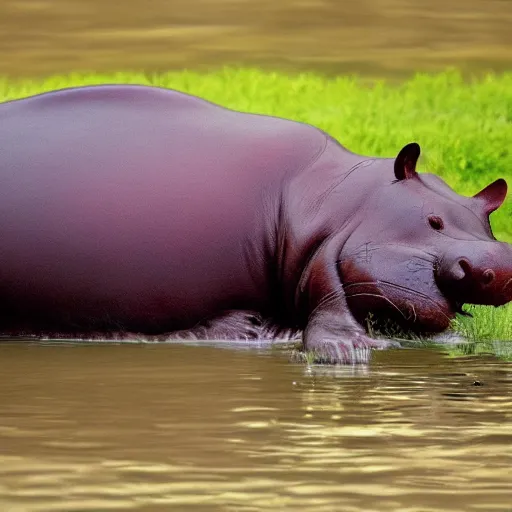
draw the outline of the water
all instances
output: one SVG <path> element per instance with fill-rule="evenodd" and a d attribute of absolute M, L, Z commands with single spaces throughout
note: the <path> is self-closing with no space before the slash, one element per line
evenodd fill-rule
<path fill-rule="evenodd" d="M 211 347 L 164 345 L 44 345 L 5 342 L 0 345 L 0 509 L 8 511 L 164 510 L 289 511 L 501 511 L 512 510 L 512 364 L 485 357 L 451 359 L 439 351 L 416 349 L 376 353 L 369 367 L 310 367 L 290 361 L 288 350 L 239 350 Z"/>
<path fill-rule="evenodd" d="M 509 69 L 512 58 L 512 1 L 501 0 L 331 0 L 123 0 L 122 4 L 103 0 L 1 0 L 0 5 L 0 74 L 15 77 L 33 77 L 75 71 L 110 72 L 121 69 L 152 71 L 187 68 L 209 69 L 224 65 L 248 65 L 292 71 L 313 69 L 325 73 L 357 73 L 394 79 L 408 75 L 417 70 L 439 71 L 453 65 L 468 73 Z"/>

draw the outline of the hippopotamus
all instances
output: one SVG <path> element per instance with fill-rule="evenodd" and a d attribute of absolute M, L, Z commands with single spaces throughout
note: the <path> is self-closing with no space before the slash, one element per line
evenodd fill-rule
<path fill-rule="evenodd" d="M 488 216 L 502 204 L 507 194 L 506 180 L 498 179 L 472 197 L 460 196 L 436 175 L 416 172 L 421 147 L 415 142 L 403 146 L 392 159 L 354 154 L 325 132 L 307 123 L 235 111 L 171 89 L 131 85 L 101 85 L 65 89 L 0 104 L 0 331 L 4 333 L 86 337 L 92 333 L 113 333 L 169 340 L 178 333 L 188 332 L 197 338 L 248 339 L 279 336 L 279 332 L 302 332 L 303 347 L 325 362 L 351 362 L 354 351 L 392 347 L 395 341 L 370 337 L 364 327 L 368 314 L 397 320 L 412 332 L 433 333 L 445 330 L 464 303 L 500 306 L 512 300 L 512 246 L 494 239 Z"/>

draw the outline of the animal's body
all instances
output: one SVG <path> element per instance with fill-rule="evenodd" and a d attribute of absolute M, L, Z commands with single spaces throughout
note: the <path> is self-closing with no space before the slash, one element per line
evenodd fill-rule
<path fill-rule="evenodd" d="M 353 154 L 324 132 L 312 126 L 278 118 L 236 112 L 175 91 L 147 87 L 110 85 L 69 89 L 0 104 L 0 331 L 14 333 L 70 333 L 84 337 L 89 333 L 118 331 L 171 337 L 175 330 L 194 329 L 203 336 L 245 338 L 262 334 L 250 320 L 253 313 L 264 320 L 267 334 L 283 329 L 304 330 L 304 345 L 326 359 L 342 361 L 354 346 L 384 347 L 390 343 L 368 338 L 361 324 L 369 312 L 399 319 L 413 330 L 434 332 L 445 329 L 463 302 L 500 305 L 512 300 L 512 247 L 496 241 L 490 231 L 487 215 L 505 200 L 506 183 L 499 179 L 473 199 L 459 196 L 437 177 L 414 171 L 420 148 L 415 143 L 404 147 L 397 158 L 374 158 Z"/>

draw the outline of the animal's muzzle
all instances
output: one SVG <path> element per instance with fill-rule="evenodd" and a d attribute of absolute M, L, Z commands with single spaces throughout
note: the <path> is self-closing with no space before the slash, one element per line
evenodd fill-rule
<path fill-rule="evenodd" d="M 442 293 L 453 302 L 500 306 L 512 301 L 512 245 L 498 242 L 486 243 L 472 242 L 471 252 L 451 258 L 446 257 L 435 266 L 435 279 Z M 477 245 L 487 246 L 479 252 Z"/>

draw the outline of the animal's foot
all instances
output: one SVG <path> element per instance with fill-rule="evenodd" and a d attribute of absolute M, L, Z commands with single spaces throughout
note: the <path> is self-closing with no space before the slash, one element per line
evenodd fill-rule
<path fill-rule="evenodd" d="M 306 348 L 315 363 L 340 364 L 360 364 L 368 363 L 370 359 L 372 350 L 381 350 L 401 347 L 399 342 L 392 340 L 384 340 L 372 339 L 362 333 L 354 332 L 338 336 L 334 339 L 331 337 L 324 338 L 314 343 L 309 343 Z"/>

